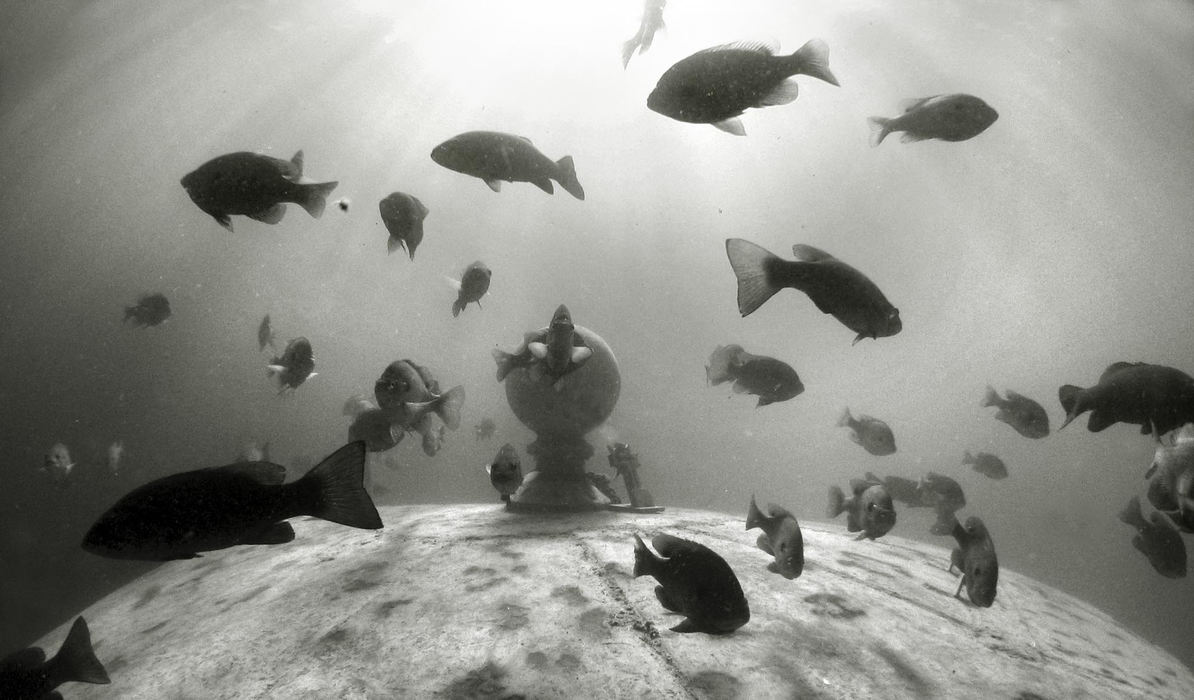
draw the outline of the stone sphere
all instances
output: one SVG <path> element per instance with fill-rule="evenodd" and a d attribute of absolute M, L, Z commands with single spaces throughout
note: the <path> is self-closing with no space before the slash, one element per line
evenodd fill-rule
<path fill-rule="evenodd" d="M 598 334 L 577 324 L 575 330 L 593 351 L 593 355 L 579 368 L 566 375 L 555 385 L 547 381 L 534 378 L 526 367 L 512 370 L 505 380 L 507 401 L 518 419 L 537 434 L 572 435 L 583 435 L 601 424 L 612 412 L 620 393 L 620 376 L 617 361 L 608 345 Z"/>

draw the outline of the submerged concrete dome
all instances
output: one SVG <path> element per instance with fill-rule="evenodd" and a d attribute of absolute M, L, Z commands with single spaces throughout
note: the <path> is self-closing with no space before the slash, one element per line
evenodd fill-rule
<path fill-rule="evenodd" d="M 164 565 L 84 610 L 97 654 L 113 680 L 109 686 L 69 684 L 60 688 L 68 698 L 514 698 L 1047 698 L 1194 698 L 1194 675 L 1172 657 L 1089 605 L 1011 571 L 1001 571 L 998 600 L 987 610 L 953 598 L 956 579 L 947 572 L 948 550 L 889 535 L 877 541 L 856 541 L 838 525 L 804 522 L 806 565 L 802 577 L 790 581 L 765 570 L 769 557 L 753 546 L 758 532 L 746 532 L 741 517 L 673 508 L 663 514 L 632 516 L 602 512 L 562 515 L 511 514 L 496 505 L 381 507 L 385 529 L 367 532 L 307 518 L 294 521 L 297 539 L 287 545 L 238 547 Z M 751 620 L 735 633 L 721 637 L 668 631 L 682 619 L 659 606 L 651 577 L 632 578 L 634 532 L 647 536 L 664 532 L 699 541 L 721 554 L 735 570 L 750 604 Z M 67 630 L 66 624 L 38 643 L 56 650 Z"/>

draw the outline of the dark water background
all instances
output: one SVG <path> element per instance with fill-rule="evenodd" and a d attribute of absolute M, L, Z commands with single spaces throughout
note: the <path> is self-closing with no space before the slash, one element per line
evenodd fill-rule
<path fill-rule="evenodd" d="M 640 454 L 648 487 L 663 504 L 742 513 L 752 491 L 784 504 L 802 519 L 822 519 L 827 488 L 869 471 L 915 477 L 930 469 L 956 477 L 992 533 L 1002 564 L 1090 601 L 1188 664 L 1194 663 L 1194 582 L 1161 578 L 1130 545 L 1132 531 L 1115 518 L 1151 462 L 1154 444 L 1128 426 L 1088 434 L 1084 420 L 1041 441 L 1024 440 L 978 405 L 986 383 L 1035 397 L 1059 425 L 1058 385 L 1091 385 L 1112 361 L 1149 361 L 1194 372 L 1190 223 L 1194 218 L 1194 5 L 1175 1 L 673 2 L 654 48 L 622 70 L 619 47 L 636 27 L 641 6 L 627 2 L 411 2 L 5 3 L 0 26 L 0 154 L 0 654 L 28 644 L 148 567 L 92 557 L 76 546 L 89 523 L 122 492 L 157 475 L 229 462 L 246 441 L 270 441 L 276 462 L 323 457 L 345 440 L 344 398 L 368 390 L 387 362 L 409 356 L 431 367 L 443 386 L 466 386 L 464 425 L 432 459 L 410 438 L 374 465 L 380 503 L 497 501 L 481 468 L 506 440 L 523 447 L 533 437 L 508 410 L 489 353 L 544 325 L 559 302 L 608 341 L 622 365 L 621 403 L 594 441 L 624 439 Z M 803 78 L 796 103 L 746 113 L 746 138 L 668 120 L 645 109 L 645 97 L 664 69 L 697 49 L 743 38 L 773 38 L 789 53 L 813 36 L 827 40 L 841 88 Z M 783 254 L 796 242 L 822 247 L 867 273 L 902 311 L 903 333 L 851 347 L 852 333 L 789 291 L 742 320 L 723 241 L 741 236 Z M 177 180 L 219 153 L 249 150 L 286 158 L 301 148 L 312 180 L 337 179 L 352 208 L 312 219 L 294 205 L 277 227 L 237 217 L 231 234 L 193 206 Z M 473 128 L 524 134 L 551 158 L 572 154 L 587 200 L 508 183 L 499 194 L 428 159 L 434 144 Z M 999 122 L 971 142 L 868 145 L 868 115 L 894 115 L 901 99 L 953 92 L 979 94 L 1000 112 Z M 714 346 L 732 342 L 792 364 L 808 388 L 793 401 L 756 410 L 753 399 L 706 386 L 703 366 Z M 268 311 L 281 340 L 304 334 L 314 345 L 318 375 L 288 398 L 275 395 L 256 345 L 256 323 Z M 431 211 L 415 262 L 387 253 L 376 202 L 395 189 L 418 195 Z M 894 457 L 871 458 L 833 425 L 843 406 L 888 420 L 900 449 Z M 494 270 L 490 297 L 453 320 L 445 281 L 479 258 Z M 154 290 L 168 295 L 175 315 L 162 327 L 139 330 L 121 324 L 122 306 Z M 45 450 L 64 441 L 78 461 L 74 484 L 59 492 L 36 473 Z M 959 464 L 963 449 L 997 452 L 1012 475 L 995 483 Z M 894 534 L 951 546 L 927 533 L 929 513 L 903 512 Z M 125 474 L 113 480 L 102 468 L 108 443 L 126 445 Z M 486 416 L 499 425 L 496 439 L 478 443 L 470 428 Z"/>

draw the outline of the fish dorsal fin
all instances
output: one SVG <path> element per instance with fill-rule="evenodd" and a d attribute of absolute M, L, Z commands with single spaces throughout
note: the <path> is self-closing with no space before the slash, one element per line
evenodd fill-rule
<path fill-rule="evenodd" d="M 798 261 L 807 262 L 820 262 L 824 261 L 835 260 L 834 256 L 820 249 L 804 244 L 795 244 L 792 250 L 794 255 Z"/>
<path fill-rule="evenodd" d="M 1105 369 L 1100 378 L 1099 383 L 1101 383 L 1114 374 L 1125 369 L 1142 365 L 1145 363 L 1137 362 L 1131 362 L 1119 361 L 1111 364 Z"/>
<path fill-rule="evenodd" d="M 218 468 L 230 474 L 236 474 L 245 476 L 265 485 L 280 485 L 284 482 L 286 475 L 286 470 L 284 466 L 268 462 L 260 461 L 258 462 L 242 462 Z"/>
<path fill-rule="evenodd" d="M 938 97 L 940 96 L 937 95 L 927 97 L 906 99 L 900 102 L 899 107 L 900 111 L 905 113 L 910 112 L 928 103 Z"/>
<path fill-rule="evenodd" d="M 693 55 L 731 51 L 743 51 L 761 54 L 771 56 L 778 52 L 779 48 L 778 42 L 771 40 L 764 41 L 760 40 L 746 41 L 733 42 L 721 45 L 710 47 L 697 52 Z"/>
<path fill-rule="evenodd" d="M 768 93 L 759 99 L 753 106 L 757 107 L 776 106 L 790 103 L 797 99 L 799 92 L 798 83 L 793 79 L 789 78 L 780 82 Z"/>

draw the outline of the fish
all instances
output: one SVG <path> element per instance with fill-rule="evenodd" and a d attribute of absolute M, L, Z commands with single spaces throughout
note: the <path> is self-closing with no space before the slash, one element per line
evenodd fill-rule
<path fill-rule="evenodd" d="M 267 345 L 276 351 L 275 336 L 271 325 L 270 314 L 265 314 L 258 327 L 257 333 L 257 337 L 259 345 L 259 351 L 263 351 Z"/>
<path fill-rule="evenodd" d="M 46 474 L 58 485 L 64 485 L 70 476 L 76 464 L 71 457 L 69 449 L 64 443 L 58 442 L 51 446 L 45 455 L 41 471 Z"/>
<path fill-rule="evenodd" d="M 421 427 L 425 438 L 432 426 L 424 423 L 424 418 L 431 413 L 437 414 L 449 429 L 455 430 L 459 427 L 461 410 L 465 397 L 464 386 L 457 386 L 442 394 L 438 393 L 439 385 L 427 368 L 418 365 L 411 360 L 404 359 L 390 363 L 374 385 L 374 393 L 378 406 L 386 412 L 392 422 L 406 430 L 417 430 Z"/>
<path fill-rule="evenodd" d="M 850 431 L 850 439 L 861 446 L 869 453 L 876 456 L 886 456 L 896 452 L 895 440 L 891 428 L 883 421 L 864 414 L 854 418 L 847 407 L 843 412 L 837 423 L 838 427 L 848 427 Z"/>
<path fill-rule="evenodd" d="M 959 483 L 952 478 L 929 471 L 920 479 L 920 489 L 923 495 L 923 500 L 929 504 L 935 511 L 937 518 L 936 522 L 930 527 L 930 533 L 941 536 L 949 536 L 954 529 L 955 513 L 966 505 L 964 493 Z"/>
<path fill-rule="evenodd" d="M 355 394 L 346 399 L 342 409 L 342 415 L 348 416 L 354 418 L 366 411 L 379 408 L 371 399 L 360 394 Z"/>
<path fill-rule="evenodd" d="M 962 460 L 962 465 L 971 465 L 975 471 L 991 479 L 1000 480 L 1008 477 L 1008 471 L 1004 462 L 996 455 L 979 451 L 977 455 L 965 450 Z"/>
<path fill-rule="evenodd" d="M 1057 430 L 1063 429 L 1076 418 L 1087 411 L 1091 412 L 1087 427 L 1090 432 L 1098 432 L 1117 422 L 1140 425 L 1142 434 L 1152 434 L 1156 439 L 1188 422 L 1194 422 L 1194 378 L 1179 370 L 1166 366 L 1143 363 L 1116 362 L 1107 367 L 1095 386 L 1088 388 L 1066 385 L 1059 387 L 1059 399 L 1067 418 Z"/>
<path fill-rule="evenodd" d="M 505 443 L 491 462 L 485 466 L 485 471 L 489 476 L 491 484 L 498 492 L 503 502 L 508 502 L 522 484 L 524 479 L 522 474 L 520 458 L 516 448 L 510 443 Z"/>
<path fill-rule="evenodd" d="M 405 436 L 405 432 L 401 426 L 394 424 L 390 414 L 379 408 L 369 408 L 356 414 L 348 430 L 348 441 L 364 441 L 367 452 L 382 452 L 390 449 L 398 444 Z"/>
<path fill-rule="evenodd" d="M 277 379 L 279 384 L 279 393 L 295 390 L 308 379 L 317 375 L 314 369 L 313 351 L 310 342 L 304 337 L 298 337 L 289 341 L 281 356 L 275 356 L 267 367 L 267 375 Z"/>
<path fill-rule="evenodd" d="M 803 537 L 798 523 L 794 515 L 780 506 L 768 503 L 768 515 L 764 515 L 759 509 L 752 494 L 745 525 L 747 531 L 759 527 L 762 531 L 757 540 L 757 547 L 775 558 L 768 566 L 769 570 L 791 580 L 799 577 L 803 571 L 804 561 Z"/>
<path fill-rule="evenodd" d="M 580 368 L 593 354 L 581 334 L 576 331 L 569 310 L 562 303 L 553 314 L 548 326 L 525 334 L 522 344 L 511 354 L 496 348 L 491 351 L 497 365 L 497 378 L 500 383 L 515 369 L 525 368 L 533 371 L 536 379 L 549 378 L 555 386 L 559 387 L 558 382 L 566 375 Z"/>
<path fill-rule="evenodd" d="M 167 320 L 172 314 L 170 303 L 164 295 L 159 293 L 141 295 L 136 304 L 124 308 L 124 322 L 132 320 L 134 327 L 141 328 L 156 326 Z"/>
<path fill-rule="evenodd" d="M 986 608 L 992 605 L 996 597 L 999 569 L 995 549 L 988 530 L 982 520 L 974 515 L 967 518 L 964 526 L 954 517 L 950 532 L 959 545 L 951 551 L 950 574 L 956 567 L 961 573 L 961 579 L 954 595 L 960 599 L 961 589 L 965 587 L 969 599 L 976 606 Z"/>
<path fill-rule="evenodd" d="M 1150 507 L 1148 518 L 1144 516 L 1139 495 L 1133 495 L 1119 515 L 1120 521 L 1134 528 L 1137 532 L 1132 541 L 1134 547 L 1144 555 L 1157 573 L 1167 578 L 1185 578 L 1187 571 L 1187 553 L 1178 527 L 1168 515 Z"/>
<path fill-rule="evenodd" d="M 96 656 L 91 643 L 89 628 L 84 618 L 80 616 L 76 618 L 58 651 L 52 658 L 46 660 L 45 651 L 39 647 L 30 647 L 13 653 L 0 660 L 0 696 L 6 700 L 39 700 L 51 698 L 62 699 L 61 695 L 54 689 L 66 682 L 79 682 L 95 684 L 107 684 L 111 682 L 106 670 Z"/>
<path fill-rule="evenodd" d="M 789 365 L 775 358 L 747 353 L 739 344 L 715 347 L 705 368 L 707 380 L 713 386 L 732 380 L 734 393 L 746 393 L 758 396 L 756 408 L 791 399 L 804 392 L 804 386 L 795 370 Z"/>
<path fill-rule="evenodd" d="M 828 67 L 828 45 L 820 39 L 811 39 L 790 56 L 776 56 L 777 47 L 756 42 L 743 42 L 711 47 L 684 58 L 665 71 L 646 100 L 650 110 L 682 122 L 708 124 L 734 135 L 746 135 L 739 118 L 747 108 L 759 108 L 790 103 L 798 97 L 798 86 L 793 76 L 803 74 L 836 86 L 840 83 Z"/>
<path fill-rule="evenodd" d="M 243 215 L 266 224 L 276 224 L 283 218 L 286 202 L 299 204 L 314 218 L 319 218 L 324 210 L 327 197 L 339 183 L 334 181 L 308 184 L 300 183 L 303 166 L 303 154 L 300 150 L 288 161 L 250 152 L 238 152 L 217 156 L 181 178 L 181 184 L 194 203 L 205 213 L 211 216 L 224 228 L 233 231 L 231 215 Z"/>
<path fill-rule="evenodd" d="M 122 440 L 116 440 L 109 444 L 107 452 L 107 467 L 110 473 L 114 476 L 119 475 L 120 466 L 122 461 L 125 449 Z"/>
<path fill-rule="evenodd" d="M 829 505 L 827 512 L 828 518 L 834 518 L 842 512 L 847 512 L 847 532 L 860 532 L 856 539 L 876 539 L 888 533 L 895 526 L 896 514 L 891 497 L 882 483 L 867 481 L 863 479 L 851 479 L 850 485 L 853 496 L 846 498 L 839 486 L 831 486 L 829 490 Z"/>
<path fill-rule="evenodd" d="M 895 118 L 870 117 L 868 121 L 872 129 L 872 146 L 878 146 L 889 133 L 897 131 L 904 132 L 900 142 L 907 143 L 930 139 L 957 142 L 970 139 L 982 133 L 998 119 L 998 113 L 980 98 L 966 94 L 949 94 L 909 100 L 901 105 L 903 113 Z"/>
<path fill-rule="evenodd" d="M 494 422 L 489 418 L 485 418 L 478 424 L 474 426 L 474 433 L 477 441 L 490 439 L 495 434 L 496 426 Z"/>
<path fill-rule="evenodd" d="M 454 317 L 458 316 L 470 302 L 475 302 L 480 309 L 480 300 L 489 290 L 492 272 L 482 261 L 476 261 L 468 266 L 463 272 L 460 280 L 447 278 L 452 287 L 457 291 L 458 295 L 452 306 L 452 312 Z"/>
<path fill-rule="evenodd" d="M 622 57 L 624 69 L 628 66 L 629 61 L 637 50 L 640 55 L 651 48 L 655 33 L 664 27 L 663 11 L 666 5 L 666 0 L 644 0 L 644 5 L 639 27 L 634 36 L 623 44 Z"/>
<path fill-rule="evenodd" d="M 979 404 L 983 407 L 995 406 L 999 409 L 995 415 L 996 419 L 1009 425 L 1021 435 L 1031 439 L 1038 439 L 1048 436 L 1050 431 L 1048 414 L 1042 405 L 1035 401 L 1011 390 L 1006 391 L 1007 398 L 1003 400 L 989 384 L 983 399 Z"/>
<path fill-rule="evenodd" d="M 554 194 L 553 181 L 557 182 L 573 197 L 584 201 L 585 193 L 577 178 L 572 157 L 567 155 L 554 162 L 537 149 L 527 137 L 492 131 L 470 131 L 458 135 L 434 147 L 430 155 L 434 162 L 448 169 L 482 179 L 495 192 L 500 192 L 501 182 L 530 182 L 549 194 Z"/>
<path fill-rule="evenodd" d="M 1172 445 L 1158 445 L 1151 466 L 1144 476 L 1147 480 L 1147 498 L 1151 505 L 1171 518 L 1184 533 L 1194 533 L 1194 425 L 1186 424 L 1175 433 Z"/>
<path fill-rule="evenodd" d="M 383 523 L 364 486 L 366 443 L 356 440 L 338 449 L 296 481 L 285 485 L 286 467 L 268 462 L 245 462 L 178 473 L 149 482 L 129 492 L 105 511 L 88 530 L 81 545 L 85 551 L 108 558 L 159 561 L 195 558 L 202 552 L 249 544 L 280 544 L 292 541 L 296 535 L 287 520 L 304 514 L 355 528 L 380 529 Z"/>
<path fill-rule="evenodd" d="M 864 480 L 883 484 L 894 501 L 898 501 L 910 507 L 930 507 L 934 504 L 925 498 L 926 494 L 921 487 L 921 481 L 890 475 L 882 479 L 868 471 L 865 475 Z"/>
<path fill-rule="evenodd" d="M 400 249 L 406 250 L 412 262 L 416 249 L 423 239 L 423 221 L 430 211 L 417 197 L 401 192 L 394 192 L 381 200 L 379 204 L 380 215 L 388 232 L 387 248 L 390 254 Z"/>
<path fill-rule="evenodd" d="M 730 633 L 746 624 L 750 618 L 749 606 L 738 580 L 729 564 L 714 551 L 699 543 L 665 534 L 655 535 L 651 543 L 661 556 L 653 554 L 635 533 L 633 578 L 650 574 L 660 585 L 655 586 L 655 595 L 665 609 L 684 615 L 686 619 L 670 629 L 676 633 L 700 632 L 719 635 Z"/>
<path fill-rule="evenodd" d="M 899 333 L 902 327 L 898 309 L 891 305 L 876 285 L 861 272 L 825 252 L 807 245 L 795 245 L 792 250 L 797 261 L 785 261 L 760 246 L 743 239 L 726 239 L 726 251 L 738 283 L 738 308 L 743 317 L 749 315 L 781 289 L 786 287 L 804 292 L 822 313 L 831 315 L 856 334 L 855 344 L 865 338 L 889 337 Z"/>

